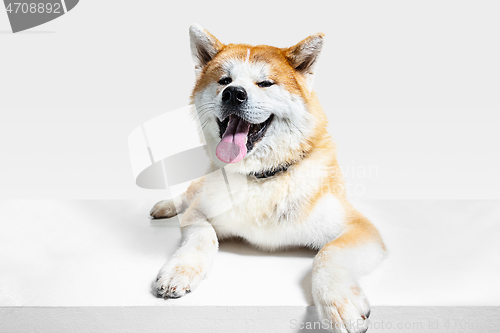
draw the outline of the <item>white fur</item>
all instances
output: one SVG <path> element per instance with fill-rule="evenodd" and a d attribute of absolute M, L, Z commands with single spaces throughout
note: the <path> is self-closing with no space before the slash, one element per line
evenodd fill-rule
<path fill-rule="evenodd" d="M 338 199 L 332 195 L 325 196 L 317 203 L 312 212 L 305 221 L 301 221 L 299 210 L 303 205 L 309 193 L 316 190 L 319 184 L 312 179 L 321 178 L 321 174 L 305 175 L 297 174 L 289 179 L 263 181 L 228 172 L 227 176 L 232 196 L 228 196 L 225 182 L 217 177 L 207 177 L 204 190 L 200 195 L 200 201 L 204 204 L 202 208 L 207 215 L 211 217 L 210 221 L 216 231 L 219 239 L 234 236 L 240 236 L 256 246 L 266 250 L 275 250 L 292 246 L 307 246 L 318 249 L 339 235 L 343 227 L 344 213 Z M 272 213 L 263 215 L 261 211 L 269 211 L 269 205 L 276 205 L 271 209 Z M 276 187 L 280 187 L 279 199 L 276 198 Z M 283 181 L 286 185 L 275 183 Z"/>
<path fill-rule="evenodd" d="M 369 242 L 352 248 L 344 249 L 336 248 L 322 252 L 316 257 L 313 265 L 312 286 L 312 293 L 316 307 L 321 318 L 332 320 L 331 332 L 364 332 L 367 327 L 366 318 L 361 317 L 369 315 L 370 307 L 367 299 L 359 287 L 358 282 L 360 277 L 374 269 L 385 257 L 385 252 L 378 244 Z"/>
<path fill-rule="evenodd" d="M 251 63 L 234 60 L 226 63 L 224 67 L 227 73 L 231 75 L 232 81 L 231 85 L 243 87 L 248 92 L 248 117 L 251 123 L 262 123 L 273 113 L 274 118 L 266 134 L 255 148 L 239 163 L 227 165 L 219 160 L 215 155 L 215 148 L 220 141 L 218 126 L 214 117 L 222 118 L 221 106 L 222 102 L 222 90 L 217 94 L 219 86 L 217 82 L 212 83 L 194 98 L 196 109 L 199 114 L 200 121 L 203 125 L 203 131 L 208 147 L 208 152 L 213 163 L 231 172 L 246 174 L 275 166 L 272 162 L 267 165 L 265 161 L 284 160 L 283 151 L 272 149 L 279 146 L 285 147 L 289 150 L 299 150 L 300 145 L 311 132 L 314 126 L 314 122 L 301 97 L 292 94 L 281 86 L 276 85 L 263 89 L 254 84 L 265 79 L 269 70 L 268 65 L 261 62 Z M 265 157 L 264 163 L 261 161 Z"/>
<path fill-rule="evenodd" d="M 175 298 L 180 297 L 194 290 L 206 275 L 210 269 L 218 249 L 218 244 L 216 235 L 211 225 L 206 221 L 199 221 L 183 228 L 183 238 L 181 246 L 161 269 L 156 280 L 155 287 L 160 296 Z"/>

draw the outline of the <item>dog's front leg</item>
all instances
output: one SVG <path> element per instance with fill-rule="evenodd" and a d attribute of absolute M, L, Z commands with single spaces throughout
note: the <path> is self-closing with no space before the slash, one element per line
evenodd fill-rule
<path fill-rule="evenodd" d="M 218 240 L 214 229 L 203 214 L 197 210 L 196 200 L 186 212 L 183 217 L 182 224 L 187 226 L 181 227 L 182 237 L 182 242 L 181 246 L 161 269 L 158 275 L 155 285 L 158 295 L 167 298 L 178 298 L 194 290 L 199 284 L 205 276 L 211 267 L 218 249 Z"/>
<path fill-rule="evenodd" d="M 314 260 L 312 276 L 312 291 L 315 304 L 323 323 L 327 323 L 331 332 L 354 333 L 361 333 L 367 330 L 367 319 L 370 313 L 370 306 L 358 283 L 359 278 L 373 269 L 382 261 L 386 253 L 384 245 L 377 230 L 364 216 L 356 212 L 351 215 L 348 227 L 341 236 L 326 245 L 319 251 Z"/>

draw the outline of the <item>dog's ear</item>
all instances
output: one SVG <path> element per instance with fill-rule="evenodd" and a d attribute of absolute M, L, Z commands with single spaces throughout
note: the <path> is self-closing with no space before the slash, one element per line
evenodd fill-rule
<path fill-rule="evenodd" d="M 314 71 L 318 61 L 318 59 L 322 49 L 324 37 L 324 33 L 318 33 L 308 37 L 292 47 L 285 49 L 285 54 L 291 65 L 296 71 L 303 75 L 307 82 L 309 90 L 312 88 L 312 82 Z"/>
<path fill-rule="evenodd" d="M 222 48 L 223 44 L 217 40 L 214 36 L 198 24 L 193 24 L 189 30 L 191 51 L 193 60 L 195 64 L 195 72 L 197 77 L 200 74 L 203 68 Z"/>

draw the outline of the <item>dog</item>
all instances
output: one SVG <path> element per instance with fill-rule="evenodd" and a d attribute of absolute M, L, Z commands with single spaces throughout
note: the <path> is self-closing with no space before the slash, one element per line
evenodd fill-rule
<path fill-rule="evenodd" d="M 327 119 L 312 88 L 313 79 L 324 40 L 324 33 L 312 35 L 289 48 L 279 48 L 265 45 L 223 44 L 201 26 L 194 24 L 189 29 L 191 51 L 195 66 L 196 82 L 190 99 L 203 127 L 207 153 L 215 166 L 222 168 L 193 182 L 185 193 L 175 199 L 157 202 L 149 214 L 154 218 L 168 218 L 182 212 L 182 245 L 160 270 L 155 285 L 158 296 L 177 299 L 194 290 L 203 279 L 213 262 L 221 239 L 239 237 L 263 250 L 271 251 L 291 247 L 307 247 L 319 250 L 313 261 L 312 272 L 312 295 L 321 320 L 330 323 L 332 332 L 366 332 L 370 306 L 358 283 L 358 279 L 375 268 L 385 257 L 386 249 L 379 233 L 372 223 L 347 201 L 344 183 L 336 157 L 334 144 L 327 130 Z"/>

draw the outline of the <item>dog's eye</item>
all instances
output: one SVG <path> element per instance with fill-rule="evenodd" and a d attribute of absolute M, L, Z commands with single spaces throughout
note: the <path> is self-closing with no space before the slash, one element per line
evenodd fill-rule
<path fill-rule="evenodd" d="M 257 83 L 258 86 L 262 88 L 270 87 L 270 86 L 274 85 L 274 82 L 267 80 L 265 81 L 264 81 Z"/>
<path fill-rule="evenodd" d="M 225 77 L 221 79 L 217 82 L 221 85 L 227 85 L 231 83 L 232 81 L 233 80 L 229 77 Z"/>

